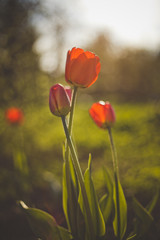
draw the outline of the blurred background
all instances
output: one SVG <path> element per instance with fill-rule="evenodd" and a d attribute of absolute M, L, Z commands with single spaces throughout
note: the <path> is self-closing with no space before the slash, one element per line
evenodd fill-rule
<path fill-rule="evenodd" d="M 1 234 L 3 240 L 12 239 L 35 239 L 26 221 L 16 204 L 16 200 L 22 200 L 30 206 L 40 208 L 52 214 L 59 224 L 65 225 L 61 202 L 62 172 L 63 159 L 62 152 L 62 147 L 65 139 L 60 119 L 55 117 L 50 113 L 48 105 L 48 95 L 50 87 L 58 82 L 65 85 L 64 71 L 67 51 L 75 46 L 92 51 L 100 57 L 101 63 L 101 70 L 98 80 L 94 85 L 87 89 L 79 91 L 78 96 L 73 130 L 81 165 L 84 170 L 87 166 L 88 153 L 92 153 L 94 182 L 99 196 L 103 191 L 102 165 L 112 169 L 112 164 L 109 143 L 106 132 L 97 128 L 89 116 L 88 111 L 93 102 L 102 100 L 111 102 L 116 112 L 117 121 L 113 130 L 113 134 L 118 154 L 121 181 L 128 201 L 133 195 L 137 196 L 144 206 L 152 197 L 160 182 L 160 83 L 160 20 L 159 16 L 160 2 L 156 0 L 129 0 L 106 0 L 81 0 L 77 1 L 73 0 L 0 0 L 0 107 L 0 216 Z M 5 120 L 5 111 L 11 107 L 18 107 L 23 111 L 24 121 L 22 125 L 14 126 Z"/>

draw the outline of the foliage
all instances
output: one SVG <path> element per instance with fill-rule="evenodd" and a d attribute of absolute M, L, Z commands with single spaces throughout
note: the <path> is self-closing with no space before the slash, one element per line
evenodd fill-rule
<path fill-rule="evenodd" d="M 0 1 L 0 33 L 1 37 L 0 46 L 1 52 L 0 69 L 1 67 L 0 76 L 0 80 L 1 94 L 0 98 L 1 102 L 1 107 L 5 107 L 16 104 L 25 105 L 29 102 L 31 102 L 39 99 L 39 94 L 40 86 L 37 81 L 40 75 L 38 60 L 38 56 L 32 50 L 33 45 L 37 37 L 37 36 L 29 18 L 31 13 L 38 5 L 38 1 L 30 1 L 9 0 L 5 1 Z"/>
<path fill-rule="evenodd" d="M 52 216 L 41 210 L 34 208 L 28 208 L 22 201 L 19 203 L 21 208 L 22 208 L 26 215 L 29 220 L 29 222 L 33 231 L 37 237 L 41 239 L 52 240 L 52 239 L 59 240 L 67 240 L 71 239 L 71 234 L 65 229 L 57 225 L 56 221 L 55 220 Z"/>
<path fill-rule="evenodd" d="M 117 150 L 120 163 L 119 167 L 123 184 L 134 192 L 140 191 L 140 186 L 152 190 L 155 184 L 159 184 L 159 174 L 160 170 L 159 163 L 159 155 L 160 157 L 159 146 L 160 138 L 158 133 L 159 125 L 159 103 L 154 103 L 142 104 L 113 104 L 116 114 L 117 122 L 114 129 L 115 141 L 117 146 Z M 49 106 L 40 108 L 34 107 L 25 108 L 25 121 L 23 126 L 18 130 L 7 125 L 4 118 L 2 109 L 0 113 L 1 118 L 0 122 L 1 128 L 1 141 L 4 147 L 1 151 L 1 167 L 10 167 L 12 152 L 12 144 L 17 142 L 17 138 L 23 135 L 23 139 L 25 147 L 24 149 L 28 159 L 29 164 L 33 172 L 38 171 L 39 174 L 42 170 L 55 172 L 54 173 L 60 181 L 62 172 L 60 167 L 62 163 L 61 145 L 59 145 L 59 142 L 63 142 L 64 136 L 59 119 L 55 118 L 53 120 L 49 110 Z M 103 140 L 107 137 L 105 131 L 97 129 L 86 110 L 90 108 L 92 103 L 88 103 L 88 107 L 82 103 L 76 107 L 75 121 L 79 127 L 73 129 L 74 138 L 76 138 L 77 146 L 82 167 L 84 170 L 86 168 L 87 164 L 85 159 L 88 158 L 88 153 L 92 153 L 92 169 L 95 179 L 97 187 L 100 188 L 102 185 L 100 170 L 100 165 L 103 166 L 111 167 L 111 158 L 108 144 Z M 79 94 L 83 102 L 83 91 Z"/>
<path fill-rule="evenodd" d="M 106 239 L 108 235 L 105 232 L 105 226 L 103 221 L 106 219 L 106 227 L 109 226 L 107 223 L 112 213 L 112 218 L 114 230 L 114 234 L 118 237 L 116 239 L 147 239 L 148 230 L 152 232 L 153 225 L 155 228 L 155 223 L 151 213 L 155 206 L 158 200 L 158 195 L 153 196 L 153 199 L 146 208 L 142 206 L 140 202 L 133 198 L 133 209 L 135 216 L 135 225 L 132 233 L 127 232 L 125 235 L 127 224 L 126 215 L 127 209 L 126 202 L 120 182 L 118 178 L 116 177 L 112 185 L 112 180 L 109 175 L 108 171 L 104 171 L 106 193 L 102 196 L 102 200 L 100 201 L 100 205 L 102 209 L 99 206 L 99 201 L 94 190 L 94 186 L 91 175 L 91 159 L 89 159 L 88 168 L 84 175 L 84 186 L 86 190 L 88 201 L 88 203 L 86 201 L 86 196 L 83 188 L 83 184 L 79 178 L 81 178 L 78 171 L 75 161 L 77 161 L 76 152 L 70 147 L 72 156 L 73 157 L 75 153 L 75 159 L 73 162 L 73 166 L 67 164 L 66 154 L 65 156 L 64 173 L 63 177 L 64 196 L 64 200 L 63 204 L 65 213 L 69 228 L 74 239 L 100 239 L 104 234 L 104 239 Z M 47 219 L 45 213 L 38 214 L 39 209 L 35 209 L 33 212 L 31 208 L 32 216 L 28 215 L 30 223 L 37 237 L 46 234 L 44 239 L 52 239 L 52 231 L 42 231 L 40 226 L 41 222 L 45 221 L 45 224 L 50 224 Z M 74 211 L 73 211 L 72 207 L 68 209 L 69 205 L 71 199 L 73 200 L 74 199 L 73 203 Z M 88 207 L 89 207 L 91 215 L 88 220 L 88 213 L 86 206 L 89 203 Z M 69 142 L 69 146 L 73 144 L 69 137 L 67 132 L 66 137 Z M 69 235 L 63 235 L 65 239 L 69 238 Z M 75 231 L 75 223 L 77 223 L 77 231 Z M 54 235 L 58 231 L 53 228 Z M 64 124 L 65 132 L 67 131 L 67 126 L 66 128 Z M 94 231 L 90 232 L 91 228 L 91 225 Z M 80 224 L 80 223 L 84 222 L 85 226 Z M 52 217 L 48 215 L 48 220 Z M 115 171 L 113 175 L 117 176 L 116 173 Z M 108 211 L 111 206 L 111 212 Z M 75 222 L 71 220 L 71 219 L 75 219 Z M 88 231 L 86 236 L 85 231 Z M 156 234 L 154 239 L 157 239 Z M 60 236 L 56 239 L 61 239 Z M 72 196 L 70 199 L 68 195 Z M 66 230 L 61 229 L 62 232 Z M 68 178 L 69 175 L 71 179 Z M 108 197 L 111 199 L 109 201 Z M 127 237 L 128 233 L 129 234 L 128 238 Z M 80 206 L 80 208 L 76 207 Z"/>

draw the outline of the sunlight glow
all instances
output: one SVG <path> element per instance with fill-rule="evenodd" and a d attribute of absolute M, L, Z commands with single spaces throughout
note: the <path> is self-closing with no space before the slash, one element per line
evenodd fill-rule
<path fill-rule="evenodd" d="M 159 15 L 160 3 L 156 0 L 111 0 L 113 1 L 105 0 L 101 0 L 97 1 L 93 0 L 84 1 L 86 0 L 81 0 L 84 12 L 84 16 L 82 20 L 87 25 L 95 29 L 102 30 L 107 29 L 112 36 L 118 42 L 128 45 L 136 45 L 154 47 L 154 45 L 160 44 L 160 20 Z"/>

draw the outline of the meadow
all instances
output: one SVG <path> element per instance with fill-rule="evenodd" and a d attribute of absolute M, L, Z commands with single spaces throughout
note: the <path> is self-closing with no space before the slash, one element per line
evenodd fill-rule
<path fill-rule="evenodd" d="M 40 208 L 51 213 L 56 216 L 59 223 L 64 221 L 63 217 L 56 213 L 57 207 L 61 213 L 61 197 L 63 156 L 62 149 L 65 142 L 65 137 L 62 126 L 61 119 L 52 115 L 49 110 L 48 105 L 40 108 L 30 107 L 25 110 L 25 120 L 22 126 L 8 126 L 1 110 L 1 140 L 3 147 L 1 154 L 1 190 L 0 201 L 6 217 L 6 209 L 10 211 L 10 203 L 18 199 L 22 199 L 29 204 Z M 159 103 L 154 102 L 144 103 L 119 103 L 114 102 L 112 105 L 116 113 L 116 122 L 112 131 L 118 155 L 120 178 L 128 202 L 134 195 L 145 207 L 153 197 L 160 183 L 160 151 L 159 147 L 160 143 L 160 137 L 159 133 L 160 125 L 160 116 Z M 107 131 L 98 128 L 90 117 L 88 111 L 93 102 L 84 102 L 80 100 L 80 95 L 76 106 L 74 119 L 73 134 L 76 145 L 81 167 L 84 171 L 87 166 L 88 159 L 90 152 L 92 157 L 92 174 L 94 183 L 99 197 L 104 193 L 104 183 L 102 171 L 104 166 L 111 170 L 112 166 L 110 147 Z M 18 142 L 20 142 L 28 165 L 28 176 L 23 176 L 14 169 L 14 162 L 12 150 Z M 17 224 L 13 231 L 16 238 Z"/>
<path fill-rule="evenodd" d="M 120 170 L 125 180 L 125 174 L 132 169 L 139 171 L 140 179 L 142 175 L 147 175 L 147 166 L 150 170 L 148 173 L 150 178 L 159 176 L 158 171 L 154 173 L 152 171 L 159 165 L 159 159 L 160 155 L 159 146 L 160 140 L 159 131 L 159 121 L 160 119 L 159 104 L 150 103 L 146 104 L 140 103 L 142 104 L 113 104 L 116 114 L 116 123 L 113 130 L 119 161 Z M 93 161 L 94 163 L 98 162 L 98 166 L 103 165 L 111 164 L 108 138 L 106 131 L 100 129 L 94 124 L 89 115 L 88 111 L 92 104 L 79 104 L 76 108 L 73 131 L 77 146 L 77 150 L 82 163 L 83 165 L 87 160 L 89 152 L 93 155 Z M 61 147 L 64 140 L 64 135 L 60 118 L 53 117 L 49 112 L 47 117 L 48 107 L 46 108 L 42 109 L 39 114 L 43 114 L 39 116 L 37 112 L 31 114 L 32 122 L 28 121 L 29 124 L 25 130 L 29 128 L 34 142 L 39 151 L 52 153 L 54 157 L 54 149 L 57 154 L 59 154 L 58 147 L 61 155 Z M 54 159 L 48 159 L 49 162 L 54 164 Z M 130 172 L 127 176 L 131 176 Z M 143 165 L 143 171 L 141 172 Z M 153 174 L 149 174 L 150 171 Z"/>
<path fill-rule="evenodd" d="M 155 183 L 159 183 L 160 169 L 160 162 L 159 164 L 160 152 L 159 145 L 160 143 L 159 126 L 160 116 L 159 103 L 152 102 L 150 103 L 124 103 L 116 104 L 112 103 L 116 113 L 116 122 L 113 131 L 113 135 L 117 151 L 119 162 L 120 176 L 125 187 L 131 191 L 135 191 L 142 187 L 143 188 L 152 189 Z M 61 181 L 61 170 L 63 162 L 62 147 L 65 139 L 61 121 L 61 119 L 53 116 L 50 112 L 48 106 L 40 108 L 32 108 L 26 109 L 24 125 L 19 128 L 16 128 L 16 132 L 23 135 L 24 149 L 28 162 L 32 169 L 40 169 L 39 171 L 43 172 L 44 170 L 52 172 Z M 98 185 L 100 185 L 99 172 L 103 166 L 112 167 L 110 149 L 107 132 L 98 128 L 94 123 L 90 117 L 88 111 L 92 104 L 93 103 L 77 103 L 74 121 L 73 132 L 77 147 L 79 157 L 82 168 L 86 168 L 89 152 L 92 156 L 92 170 Z M 10 142 L 7 141 L 11 134 L 14 143 L 17 136 L 13 135 L 13 131 L 15 131 L 12 126 L 8 127 L 5 122 L 3 124 L 1 136 L 5 135 L 4 151 L 12 153 L 11 152 Z"/>

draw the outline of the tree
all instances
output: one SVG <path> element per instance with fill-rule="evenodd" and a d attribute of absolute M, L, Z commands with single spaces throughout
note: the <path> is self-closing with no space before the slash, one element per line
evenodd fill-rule
<path fill-rule="evenodd" d="M 90 49 L 94 52 L 100 57 L 101 63 L 101 71 L 98 80 L 94 85 L 89 91 L 95 94 L 96 98 L 98 98 L 98 96 L 107 98 L 111 95 L 116 99 L 121 100 L 142 101 L 159 99 L 160 91 L 160 86 L 159 81 L 160 73 L 159 69 L 160 63 L 160 58 L 155 52 L 145 49 L 128 48 L 118 49 L 118 47 L 114 46 L 108 37 L 102 34 L 100 34 L 91 45 Z"/>
<path fill-rule="evenodd" d="M 0 96 L 1 106 L 5 107 L 12 104 L 13 105 L 19 102 L 19 104 L 23 105 L 31 101 L 34 101 L 38 99 L 38 88 L 39 90 L 38 78 L 40 75 L 40 71 L 38 61 L 38 55 L 32 51 L 33 44 L 37 37 L 35 30 L 31 23 L 30 18 L 31 13 L 36 9 L 39 4 L 38 0 L 33 1 L 29 0 L 0 0 L 0 50 L 1 54 L 0 63 L 0 84 L 1 92 Z"/>

